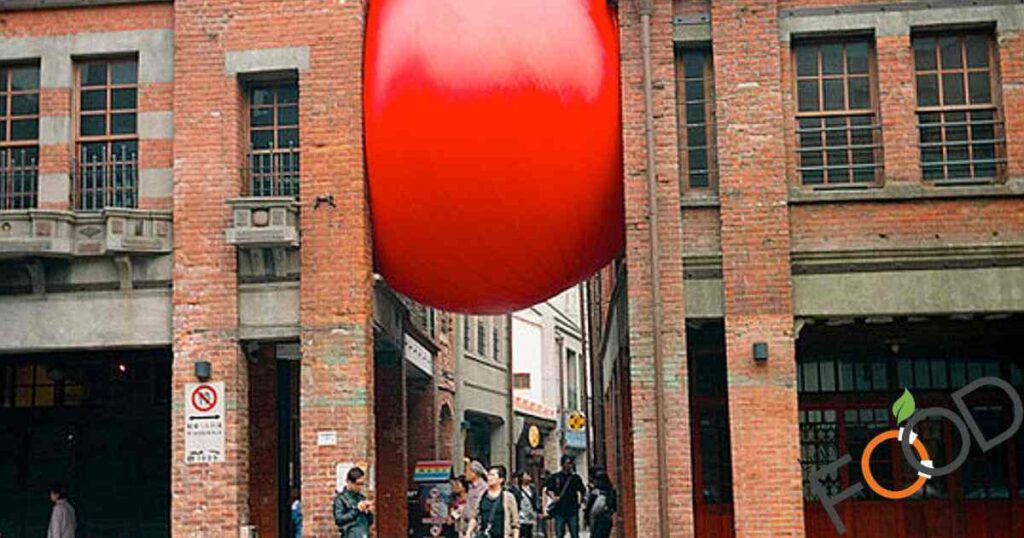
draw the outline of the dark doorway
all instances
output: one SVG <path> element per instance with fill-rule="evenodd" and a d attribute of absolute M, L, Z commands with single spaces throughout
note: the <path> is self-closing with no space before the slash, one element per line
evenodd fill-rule
<path fill-rule="evenodd" d="M 170 350 L 155 350 L 129 350 L 4 356 L 0 365 L 0 533 L 5 538 L 44 536 L 51 508 L 47 493 L 50 481 L 61 481 L 77 513 L 80 538 L 165 537 L 170 534 Z"/>

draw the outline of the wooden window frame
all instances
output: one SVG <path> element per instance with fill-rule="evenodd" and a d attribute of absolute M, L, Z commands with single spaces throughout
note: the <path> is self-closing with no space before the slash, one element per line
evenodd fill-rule
<path fill-rule="evenodd" d="M 79 59 L 75 59 L 74 66 L 73 108 L 73 134 L 71 147 L 74 163 L 73 206 L 76 211 L 100 211 L 108 207 L 137 208 L 139 200 L 139 184 L 138 177 L 140 146 L 139 123 L 139 60 L 137 55 Z M 103 190 L 104 203 L 99 207 L 85 203 L 84 185 L 87 169 L 99 167 L 105 175 L 110 168 L 111 177 L 100 187 L 93 186 L 90 191 Z M 102 85 L 83 86 L 82 76 L 83 68 L 90 65 L 106 65 L 106 82 Z M 82 105 L 82 91 L 99 91 L 105 91 L 105 108 L 101 111 L 84 111 Z M 113 64 L 134 63 L 136 76 L 133 83 L 112 83 Z M 81 135 L 82 118 L 90 116 L 104 116 L 105 133 L 101 135 Z M 123 179 L 126 173 L 132 184 L 119 189 L 128 196 L 129 201 L 123 204 L 115 204 L 113 198 L 118 188 L 107 183 L 117 172 L 119 165 Z M 115 115 L 132 114 L 136 117 L 134 133 L 113 134 L 113 116 Z M 113 109 L 113 92 L 117 90 L 136 90 L 135 108 Z M 104 144 L 104 160 L 92 167 L 84 158 L 84 146 L 90 144 Z M 114 145 L 122 142 L 135 142 L 135 153 L 128 159 L 118 159 L 113 153 Z"/>
<path fill-rule="evenodd" d="M 795 128 L 795 142 L 798 183 L 803 187 L 820 190 L 880 187 L 884 176 L 884 162 L 881 132 L 881 118 L 879 101 L 876 47 L 874 37 L 862 34 L 836 37 L 799 39 L 793 43 L 791 58 Z M 851 43 L 865 43 L 867 47 L 868 108 L 850 109 L 849 81 L 851 77 L 863 77 L 862 73 L 850 73 L 847 48 Z M 831 44 L 842 45 L 842 73 L 825 75 L 822 47 Z M 825 110 L 825 80 L 841 80 L 843 84 L 843 109 Z M 799 85 L 805 80 L 815 80 L 817 84 L 818 109 L 813 111 L 801 111 Z M 815 75 L 800 75 L 798 63 L 799 56 L 798 51 L 803 47 L 813 47 L 816 52 L 817 66 Z M 820 127 L 810 130 L 820 132 L 819 146 L 802 147 L 801 135 L 807 131 L 800 127 L 801 120 L 820 120 Z M 830 167 L 839 170 L 845 169 L 847 179 L 843 181 L 830 180 L 829 152 L 845 150 L 847 164 Z M 828 146 L 827 133 L 838 129 L 845 131 L 846 146 Z M 871 165 L 859 165 L 854 162 L 854 151 L 871 149 L 873 158 Z M 853 144 L 854 128 L 871 131 L 871 144 Z M 820 153 L 821 166 L 803 166 L 803 155 L 808 152 Z M 855 169 L 871 166 L 874 172 L 870 181 L 856 180 Z M 821 182 L 806 182 L 804 171 L 817 170 L 821 171 Z M 845 118 L 845 127 L 828 127 L 825 122 L 835 118 Z M 853 126 L 852 119 L 857 117 L 866 117 L 870 119 L 868 126 Z"/>
<path fill-rule="evenodd" d="M 521 372 L 519 373 L 513 373 L 513 389 L 520 390 L 531 390 L 531 374 L 527 372 Z"/>
<path fill-rule="evenodd" d="M 0 97 L 4 102 L 4 113 L 0 115 L 0 122 L 3 122 L 3 139 L 0 143 L 0 210 L 37 208 L 38 195 L 39 118 L 41 110 L 40 65 L 36 63 L 5 63 L 0 66 L 5 75 L 3 85 L 0 89 Z M 32 90 L 13 91 L 12 84 L 11 69 L 35 68 L 36 74 L 36 87 Z M 33 119 L 36 123 L 36 135 L 34 139 L 12 141 L 13 121 L 25 121 Z M 21 114 L 15 115 L 12 107 L 14 96 L 35 95 L 37 104 L 35 114 Z M 35 157 L 26 164 L 23 157 L 19 163 L 15 151 L 35 150 Z M 15 190 L 16 181 L 22 188 Z M 24 188 L 26 180 L 29 184 L 29 188 Z"/>
<path fill-rule="evenodd" d="M 922 172 L 922 180 L 939 185 L 988 184 L 1004 180 L 1006 176 L 1006 138 L 999 68 L 998 43 L 991 29 L 976 29 L 957 30 L 954 34 L 960 41 L 960 68 L 943 68 L 941 53 L 941 38 L 951 36 L 949 31 L 929 31 L 915 32 L 911 39 L 915 107 Z M 977 112 L 992 112 L 992 118 L 994 159 L 992 163 L 996 172 L 992 177 L 976 176 L 974 171 L 978 161 L 974 159 L 975 143 L 972 126 L 976 124 L 969 117 Z M 946 122 L 945 115 L 951 113 L 964 113 L 965 120 L 967 160 L 963 162 L 969 172 L 966 178 L 949 178 L 950 162 L 948 158 L 949 147 L 946 139 L 948 126 L 957 126 L 960 122 Z M 967 40 L 968 36 L 982 36 L 986 39 L 988 64 L 986 68 L 970 68 L 967 62 Z M 963 74 L 964 105 L 944 105 L 943 74 Z M 969 80 L 971 73 L 986 72 L 989 76 L 990 103 L 971 104 Z M 917 77 L 923 75 L 936 76 L 938 106 L 921 106 L 917 84 Z M 934 69 L 918 70 L 915 42 L 919 39 L 935 39 L 934 51 L 936 64 Z M 942 151 L 942 178 L 930 179 L 924 171 L 927 166 L 924 160 L 924 147 L 939 147 Z M 941 137 L 941 143 L 924 143 L 921 135 L 925 125 L 938 129 Z M 921 117 L 925 114 L 940 114 L 940 123 L 921 124 Z"/>
<path fill-rule="evenodd" d="M 301 153 L 301 122 L 298 118 L 300 111 L 300 89 L 297 79 L 286 79 L 252 82 L 245 85 L 245 105 L 244 138 L 246 146 L 246 154 L 243 187 L 247 196 L 273 196 L 300 197 Z M 286 129 L 294 129 L 297 133 L 295 145 L 284 149 L 278 145 L 278 132 Z M 253 126 L 253 113 L 254 109 L 266 109 L 271 111 L 272 121 L 270 126 Z M 258 131 L 271 132 L 271 148 L 254 148 L 252 142 L 252 134 Z M 283 126 L 279 122 L 278 111 L 283 108 L 296 108 L 296 124 Z M 268 164 L 269 171 L 261 174 L 267 177 L 262 181 L 269 181 L 269 189 L 256 187 L 257 162 Z M 261 90 L 272 92 L 273 102 L 268 105 L 254 105 L 254 93 Z M 294 103 L 281 103 L 279 91 L 286 88 L 290 89 L 294 88 L 296 98 Z"/>
<path fill-rule="evenodd" d="M 710 45 L 677 46 L 675 55 L 676 81 L 677 122 L 680 170 L 680 182 L 684 191 L 705 192 L 716 192 L 718 187 L 718 173 L 717 142 L 713 60 Z M 700 102 L 704 104 L 704 126 L 705 146 L 691 146 L 688 135 L 689 129 L 699 127 L 700 123 L 689 123 L 687 115 L 687 105 Z M 687 54 L 700 54 L 703 65 L 702 79 L 686 78 L 685 61 Z M 706 151 L 707 170 L 692 170 L 690 166 L 690 152 L 702 150 Z M 686 90 L 687 82 L 698 81 L 703 83 L 702 99 L 689 100 Z M 693 185 L 693 174 L 706 173 L 707 186 Z"/>

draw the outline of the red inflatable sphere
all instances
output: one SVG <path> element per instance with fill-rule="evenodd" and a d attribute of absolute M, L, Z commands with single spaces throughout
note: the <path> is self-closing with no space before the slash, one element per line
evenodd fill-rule
<path fill-rule="evenodd" d="M 375 0 L 370 3 L 364 70 L 365 143 L 375 248 L 379 270 L 393 288 L 425 304 L 452 311 L 482 314 L 505 313 L 540 302 L 594 273 L 619 253 L 624 245 L 617 34 L 613 17 L 604 0 Z"/>

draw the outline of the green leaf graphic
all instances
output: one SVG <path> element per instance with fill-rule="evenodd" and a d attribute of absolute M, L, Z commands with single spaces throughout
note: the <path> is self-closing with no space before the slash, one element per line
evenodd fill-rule
<path fill-rule="evenodd" d="M 894 403 L 892 407 L 892 412 L 898 424 L 904 421 L 914 414 L 916 408 L 916 404 L 914 398 L 908 389 L 904 389 L 903 393 Z"/>

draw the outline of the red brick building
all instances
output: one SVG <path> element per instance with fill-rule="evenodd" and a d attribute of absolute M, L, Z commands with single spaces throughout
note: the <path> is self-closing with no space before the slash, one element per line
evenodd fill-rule
<path fill-rule="evenodd" d="M 592 413 L 606 443 L 597 449 L 623 494 L 621 529 L 628 537 L 833 536 L 837 532 L 805 481 L 810 471 L 849 453 L 855 461 L 825 478 L 829 495 L 863 481 L 859 462 L 869 438 L 895 426 L 889 407 L 906 386 L 921 406 L 953 406 L 948 394 L 979 376 L 1000 376 L 1019 390 L 1024 384 L 1020 355 L 1010 341 L 1024 329 L 1024 199 L 1024 70 L 1023 7 L 1017 2 L 841 2 L 835 1 L 661 2 L 619 1 L 627 222 L 626 255 L 590 282 L 595 393 L 604 395 Z M 1024 537 L 1024 435 L 984 454 L 974 444 L 966 463 L 952 475 L 934 478 L 911 498 L 893 502 L 866 490 L 837 506 L 849 536 Z M 871 473 L 886 488 L 901 489 L 915 476 L 894 447 L 884 446 L 871 454 Z M 938 465 L 948 463 L 963 443 L 949 421 L 935 420 L 917 431 Z M 1008 398 L 997 391 L 968 401 L 985 432 L 1003 431 L 1012 418 Z"/>
<path fill-rule="evenodd" d="M 337 533 L 330 509 L 339 466 L 368 465 L 377 501 L 388 513 L 377 521 L 380 536 L 406 535 L 406 491 L 415 461 L 449 458 L 454 435 L 451 324 L 446 316 L 404 301 L 374 277 L 363 165 L 361 87 L 364 2 L 21 1 L 0 2 L 0 327 L 0 532 L 5 536 L 41 535 L 48 517 L 47 483 L 59 479 L 67 485 L 84 536 L 236 536 L 254 531 L 263 537 L 287 533 L 291 488 L 301 487 L 306 535 L 325 536 Z M 196 463 L 186 441 L 188 386 L 205 381 L 223 384 L 223 447 L 206 454 L 214 463 Z"/>

